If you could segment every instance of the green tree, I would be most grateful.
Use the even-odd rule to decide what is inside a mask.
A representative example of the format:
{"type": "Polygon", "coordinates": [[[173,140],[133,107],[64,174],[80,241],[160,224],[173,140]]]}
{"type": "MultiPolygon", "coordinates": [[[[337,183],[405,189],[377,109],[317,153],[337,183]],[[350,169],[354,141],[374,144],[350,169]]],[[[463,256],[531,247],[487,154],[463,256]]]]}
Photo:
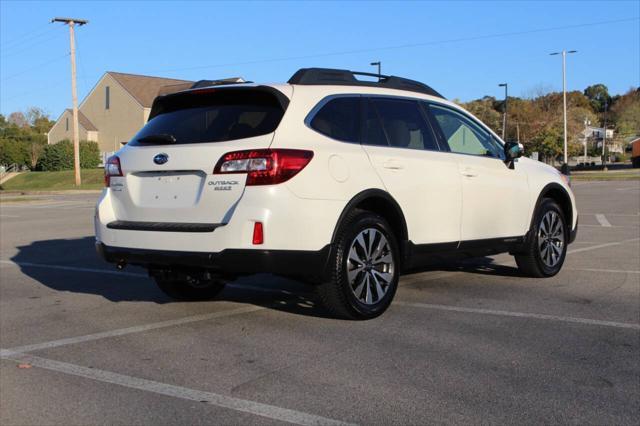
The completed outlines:
{"type": "Polygon", "coordinates": [[[548,162],[560,156],[563,152],[563,133],[556,128],[552,127],[542,131],[533,137],[530,144],[531,147],[531,151],[538,151],[544,161],[548,162]]]}
{"type": "Polygon", "coordinates": [[[588,87],[584,90],[584,94],[589,100],[595,112],[603,112],[605,108],[605,104],[611,106],[611,102],[612,98],[609,94],[607,86],[603,84],[596,84],[588,87]]]}
{"type": "Polygon", "coordinates": [[[498,134],[502,126],[502,114],[494,108],[495,102],[495,98],[487,96],[483,98],[462,104],[462,106],[482,121],[498,134]]]}
{"type": "Polygon", "coordinates": [[[616,133],[622,138],[633,136],[640,135],[640,89],[630,89],[628,92],[621,96],[611,109],[611,113],[608,118],[615,126],[616,133]]]}

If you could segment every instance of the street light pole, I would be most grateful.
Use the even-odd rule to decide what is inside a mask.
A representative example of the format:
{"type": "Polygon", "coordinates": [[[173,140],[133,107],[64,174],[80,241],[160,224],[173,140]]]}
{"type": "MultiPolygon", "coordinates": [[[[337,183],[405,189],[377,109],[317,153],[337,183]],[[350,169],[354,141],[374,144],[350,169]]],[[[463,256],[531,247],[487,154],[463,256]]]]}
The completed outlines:
{"type": "Polygon", "coordinates": [[[51,20],[51,22],[61,22],[66,24],[69,26],[70,34],[70,47],[71,69],[72,102],[73,104],[73,136],[74,158],[74,165],[75,185],[80,187],[81,183],[80,164],[79,141],[79,126],[77,94],[76,83],[76,72],[75,49],[75,34],[74,29],[75,25],[81,26],[87,24],[87,20],[71,18],[62,18],[56,17],[51,20]]]}
{"type": "Polygon", "coordinates": [[[563,86],[563,108],[564,130],[564,148],[563,146],[564,155],[562,169],[563,174],[569,174],[568,157],[567,129],[567,114],[566,91],[566,55],[572,53],[578,52],[574,50],[568,51],[564,50],[561,52],[554,52],[549,55],[562,55],[562,64],[563,86]]]}
{"type": "Polygon", "coordinates": [[[505,98],[504,103],[503,120],[502,139],[505,140],[506,134],[507,122],[507,118],[508,96],[508,83],[503,83],[498,85],[500,86],[498,87],[504,87],[505,89],[505,98]]]}
{"type": "Polygon", "coordinates": [[[370,65],[373,66],[377,66],[377,71],[379,82],[381,79],[381,61],[376,61],[378,62],[371,62],[370,65]]]}

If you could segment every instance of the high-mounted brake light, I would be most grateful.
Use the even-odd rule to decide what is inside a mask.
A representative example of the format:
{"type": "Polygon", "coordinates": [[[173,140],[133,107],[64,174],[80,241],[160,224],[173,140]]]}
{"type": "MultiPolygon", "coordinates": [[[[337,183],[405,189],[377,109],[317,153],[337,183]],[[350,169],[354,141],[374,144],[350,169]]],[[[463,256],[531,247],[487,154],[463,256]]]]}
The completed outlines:
{"type": "Polygon", "coordinates": [[[287,181],[301,171],[310,162],[313,157],[313,151],[289,149],[260,149],[256,150],[251,150],[230,152],[222,156],[214,168],[214,174],[247,173],[246,186],[278,184],[287,181]]]}
{"type": "Polygon", "coordinates": [[[104,179],[105,187],[110,187],[110,183],[111,177],[116,176],[123,176],[119,157],[115,156],[110,156],[104,166],[104,179]]]}

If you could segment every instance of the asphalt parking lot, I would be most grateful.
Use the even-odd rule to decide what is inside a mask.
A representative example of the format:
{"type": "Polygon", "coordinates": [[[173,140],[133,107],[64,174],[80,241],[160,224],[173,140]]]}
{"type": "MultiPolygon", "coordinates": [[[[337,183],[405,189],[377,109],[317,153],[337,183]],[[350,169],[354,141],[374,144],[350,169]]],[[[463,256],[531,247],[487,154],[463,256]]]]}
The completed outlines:
{"type": "Polygon", "coordinates": [[[43,196],[25,202],[5,201],[0,204],[0,419],[1,425],[84,424],[357,424],[506,423],[640,424],[640,182],[577,182],[574,187],[580,212],[580,229],[561,274],[549,280],[520,278],[509,255],[463,262],[403,278],[394,303],[384,316],[364,323],[330,319],[304,284],[265,275],[240,279],[228,287],[217,301],[178,304],[165,297],[142,271],[131,267],[120,273],[97,258],[93,246],[92,215],[96,194],[43,196]]]}

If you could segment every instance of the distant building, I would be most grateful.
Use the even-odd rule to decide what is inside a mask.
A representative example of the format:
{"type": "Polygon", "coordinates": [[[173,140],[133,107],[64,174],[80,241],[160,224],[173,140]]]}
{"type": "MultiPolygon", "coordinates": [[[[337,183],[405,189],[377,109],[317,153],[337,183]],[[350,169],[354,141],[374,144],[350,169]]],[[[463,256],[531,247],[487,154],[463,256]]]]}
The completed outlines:
{"type": "MultiPolygon", "coordinates": [[[[147,121],[153,101],[162,87],[166,93],[166,86],[175,86],[180,89],[190,81],[113,72],[106,72],[81,103],[79,107],[79,126],[80,140],[97,141],[101,152],[106,153],[117,151],[124,144],[128,142],[147,121]]],[[[73,121],[71,109],[66,109],[61,115],[48,133],[48,143],[53,144],[65,139],[73,140],[73,121]]]]}
{"type": "MultiPolygon", "coordinates": [[[[600,127],[586,126],[581,135],[581,142],[592,144],[596,147],[600,148],[602,147],[603,137],[605,134],[605,129],[600,127]]],[[[613,129],[606,129],[606,141],[609,152],[616,152],[620,153],[623,152],[623,148],[622,143],[614,140],[615,133],[613,129]]]]}

